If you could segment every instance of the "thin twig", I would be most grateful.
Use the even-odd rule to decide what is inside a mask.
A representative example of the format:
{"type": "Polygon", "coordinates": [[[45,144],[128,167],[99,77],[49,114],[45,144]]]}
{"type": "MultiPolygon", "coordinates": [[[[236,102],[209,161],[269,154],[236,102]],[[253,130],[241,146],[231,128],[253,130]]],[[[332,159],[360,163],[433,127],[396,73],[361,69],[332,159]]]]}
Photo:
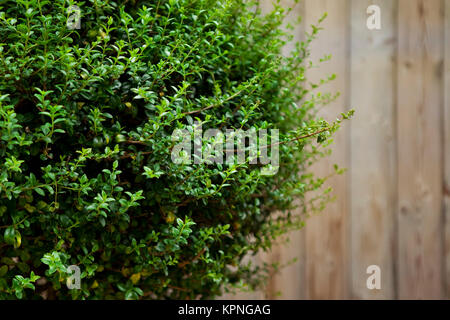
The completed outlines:
{"type": "Polygon", "coordinates": [[[212,104],[206,107],[192,111],[183,113],[185,115],[189,115],[198,113],[214,108],[219,106],[231,100],[237,96],[241,93],[242,93],[244,89],[242,89],[240,90],[229,97],[220,103],[212,104]]]}
{"type": "Polygon", "coordinates": [[[180,262],[178,265],[179,268],[182,268],[186,266],[187,265],[188,265],[197,260],[201,257],[200,256],[204,254],[206,250],[206,248],[203,248],[193,259],[189,261],[190,260],[183,261],[185,262],[180,262]]]}

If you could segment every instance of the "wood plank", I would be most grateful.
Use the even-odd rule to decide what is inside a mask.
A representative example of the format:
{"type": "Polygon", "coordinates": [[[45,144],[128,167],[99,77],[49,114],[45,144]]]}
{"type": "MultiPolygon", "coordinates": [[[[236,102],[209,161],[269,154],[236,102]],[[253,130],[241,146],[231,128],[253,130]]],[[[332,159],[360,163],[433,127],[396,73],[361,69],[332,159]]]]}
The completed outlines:
{"type": "Polygon", "coordinates": [[[350,134],[351,152],[349,170],[350,179],[351,241],[352,299],[393,299],[395,295],[394,263],[395,255],[396,170],[395,111],[396,94],[395,87],[396,21],[397,1],[387,0],[375,1],[381,10],[381,30],[369,30],[366,25],[368,15],[367,8],[375,2],[368,0],[352,0],[351,5],[351,105],[356,111],[354,119],[350,123],[350,134]],[[369,265],[378,265],[381,270],[381,289],[368,290],[366,283],[368,276],[366,270],[369,265]]]}
{"type": "MultiPolygon", "coordinates": [[[[306,297],[310,299],[342,299],[348,297],[348,246],[349,237],[347,205],[347,188],[348,178],[345,174],[328,180],[327,185],[332,187],[338,200],[328,205],[324,212],[309,219],[306,223],[306,278],[307,292],[306,297]]],[[[322,26],[324,28],[317,39],[312,44],[312,58],[316,62],[325,55],[332,54],[333,58],[329,61],[320,64],[319,68],[308,72],[307,78],[315,82],[324,77],[333,73],[337,74],[338,78],[320,89],[321,92],[341,92],[339,99],[327,106],[321,115],[328,120],[335,119],[339,114],[347,109],[349,98],[348,94],[349,46],[349,0],[305,0],[305,10],[306,14],[304,18],[306,25],[316,24],[317,20],[327,11],[328,15],[322,26]]],[[[332,156],[322,160],[315,167],[315,172],[320,176],[327,176],[335,163],[342,167],[348,167],[348,128],[346,124],[336,135],[332,156]]]]}
{"type": "Polygon", "coordinates": [[[443,0],[399,0],[398,90],[397,123],[398,149],[398,207],[397,211],[399,231],[398,281],[399,299],[441,298],[443,282],[442,271],[443,240],[442,225],[442,191],[443,187],[442,118],[443,94],[442,89],[443,73],[443,0]]]}
{"type": "Polygon", "coordinates": [[[448,300],[450,297],[450,0],[445,0],[445,73],[445,81],[444,90],[445,94],[444,115],[444,155],[445,173],[444,190],[445,222],[445,253],[446,281],[445,285],[446,297],[448,300]]]}

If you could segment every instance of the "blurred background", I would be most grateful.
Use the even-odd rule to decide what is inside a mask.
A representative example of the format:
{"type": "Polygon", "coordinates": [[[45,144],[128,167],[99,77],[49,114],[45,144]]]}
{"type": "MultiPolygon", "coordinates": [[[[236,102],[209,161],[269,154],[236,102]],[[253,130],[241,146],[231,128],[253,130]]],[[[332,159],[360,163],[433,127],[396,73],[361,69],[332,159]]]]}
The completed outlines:
{"type": "MultiPolygon", "coordinates": [[[[354,108],[356,112],[353,120],[345,123],[336,137],[332,155],[313,167],[321,176],[331,172],[334,163],[347,168],[347,172],[328,181],[337,199],[322,212],[309,218],[304,228],[289,235],[290,243],[277,245],[271,253],[258,256],[255,261],[287,263],[297,256],[298,260],[270,278],[264,291],[224,296],[233,299],[445,299],[450,295],[450,0],[301,0],[290,14],[288,19],[294,21],[302,15],[302,22],[295,30],[296,40],[304,39],[304,33],[327,11],[328,15],[318,39],[313,42],[312,59],[317,61],[327,54],[332,54],[332,59],[309,71],[308,78],[313,81],[334,73],[338,78],[319,90],[342,93],[339,99],[324,109],[321,115],[330,120],[336,118],[341,112],[354,108]],[[378,265],[381,271],[381,289],[367,289],[367,268],[371,265],[378,265]],[[366,20],[372,15],[366,12],[370,5],[379,5],[381,17],[381,29],[369,30],[366,20]]],[[[261,0],[261,5],[267,10],[272,7],[271,0],[261,0]]],[[[292,7],[295,1],[283,0],[280,5],[292,7]]]]}

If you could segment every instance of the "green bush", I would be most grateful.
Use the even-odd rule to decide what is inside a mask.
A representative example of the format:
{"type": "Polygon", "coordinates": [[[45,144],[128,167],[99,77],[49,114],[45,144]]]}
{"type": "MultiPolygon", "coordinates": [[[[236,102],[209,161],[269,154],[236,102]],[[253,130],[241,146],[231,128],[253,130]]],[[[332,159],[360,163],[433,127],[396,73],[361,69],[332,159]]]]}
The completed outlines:
{"type": "Polygon", "coordinates": [[[212,298],[233,287],[258,286],[272,266],[256,266],[242,262],[245,255],[270,248],[273,239],[289,230],[302,227],[304,217],[291,215],[294,199],[298,197],[300,208],[307,212],[320,208],[328,196],[326,191],[307,201],[305,195],[310,191],[321,189],[324,180],[307,173],[308,166],[326,153],[332,135],[342,120],[330,124],[316,116],[317,107],[333,99],[334,95],[311,92],[332,77],[314,85],[305,80],[305,71],[310,67],[308,46],[319,30],[315,25],[287,58],[282,56],[281,49],[291,38],[282,20],[289,11],[276,4],[268,15],[261,15],[257,3],[239,0],[196,0],[108,1],[18,0],[1,2],[0,13],[0,222],[0,299],[69,299],[212,298]],[[281,164],[276,175],[263,175],[260,164],[176,164],[170,157],[177,142],[171,137],[175,129],[191,129],[195,120],[206,128],[280,129],[279,155],[281,164]],[[70,264],[81,269],[81,289],[68,290],[65,283],[71,274],[70,264]],[[81,10],[81,29],[73,28],[74,13],[67,9],[76,4],[81,10]]]}

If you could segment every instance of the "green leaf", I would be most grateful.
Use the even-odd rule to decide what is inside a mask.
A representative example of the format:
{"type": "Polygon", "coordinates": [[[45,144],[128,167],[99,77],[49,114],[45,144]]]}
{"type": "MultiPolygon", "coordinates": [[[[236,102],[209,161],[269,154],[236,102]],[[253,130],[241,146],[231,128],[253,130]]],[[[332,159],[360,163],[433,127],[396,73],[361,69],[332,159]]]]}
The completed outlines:
{"type": "Polygon", "coordinates": [[[4,266],[0,267],[0,277],[2,277],[7,273],[9,269],[7,265],[2,265],[4,266]]]}
{"type": "Polygon", "coordinates": [[[16,231],[12,226],[8,227],[7,227],[4,232],[4,239],[7,244],[14,245],[15,241],[16,231]]]}

